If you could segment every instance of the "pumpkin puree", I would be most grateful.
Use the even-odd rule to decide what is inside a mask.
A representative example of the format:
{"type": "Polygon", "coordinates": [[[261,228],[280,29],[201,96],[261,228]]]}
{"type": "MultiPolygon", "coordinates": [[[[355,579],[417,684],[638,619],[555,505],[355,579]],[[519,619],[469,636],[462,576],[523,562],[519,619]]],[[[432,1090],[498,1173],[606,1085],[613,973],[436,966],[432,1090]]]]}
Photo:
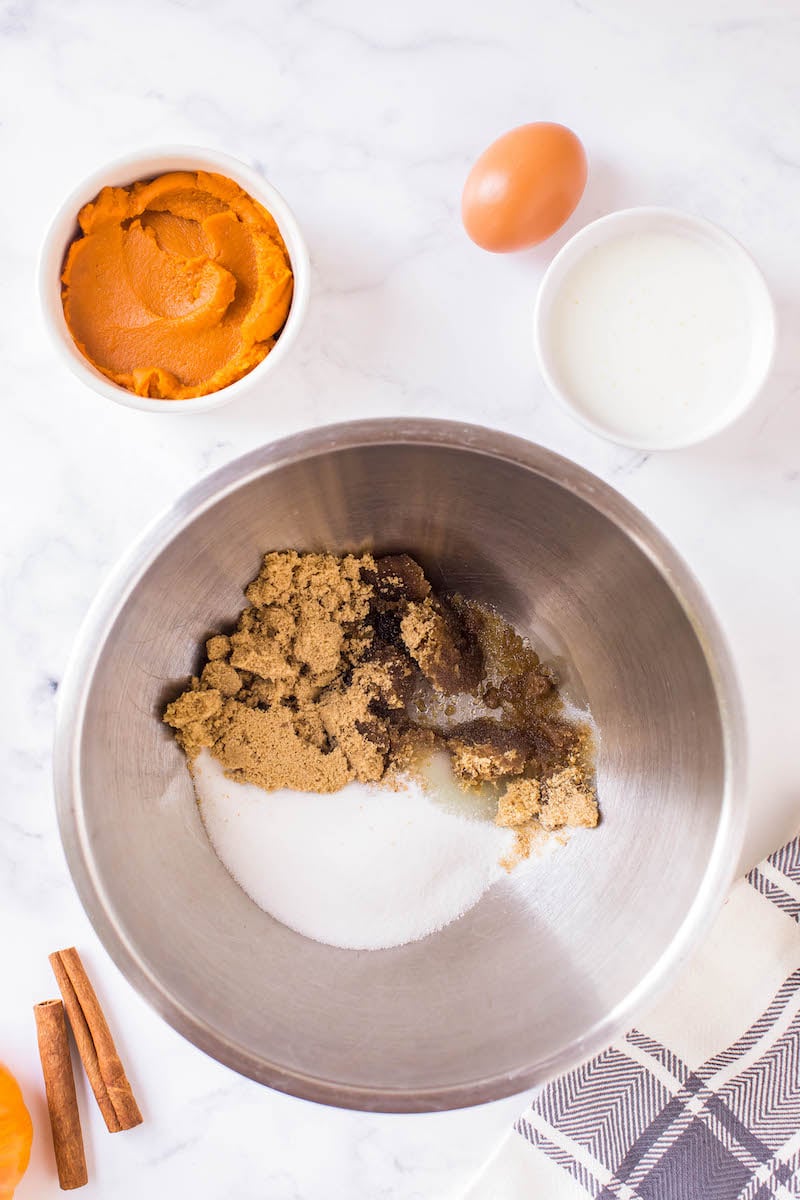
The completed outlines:
{"type": "Polygon", "coordinates": [[[286,248],[273,217],[234,182],[220,175],[200,171],[170,173],[126,187],[107,187],[80,211],[78,221],[82,232],[70,246],[62,274],[62,300],[67,324],[80,351],[107,377],[137,395],[178,400],[202,396],[225,387],[251,371],[270,352],[287,317],[291,301],[293,277],[286,248]]]}

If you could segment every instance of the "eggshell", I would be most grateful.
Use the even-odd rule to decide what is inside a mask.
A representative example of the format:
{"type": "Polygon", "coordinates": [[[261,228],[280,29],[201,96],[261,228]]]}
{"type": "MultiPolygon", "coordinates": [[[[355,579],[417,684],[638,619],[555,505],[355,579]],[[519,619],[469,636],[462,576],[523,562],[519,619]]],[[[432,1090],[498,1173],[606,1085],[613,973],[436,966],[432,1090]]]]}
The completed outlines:
{"type": "Polygon", "coordinates": [[[482,248],[495,252],[515,251],[538,244],[556,232],[572,214],[583,192],[587,176],[587,161],[583,145],[572,131],[558,123],[538,122],[519,126],[500,137],[477,159],[467,178],[462,197],[462,220],[469,237],[482,248]]]}

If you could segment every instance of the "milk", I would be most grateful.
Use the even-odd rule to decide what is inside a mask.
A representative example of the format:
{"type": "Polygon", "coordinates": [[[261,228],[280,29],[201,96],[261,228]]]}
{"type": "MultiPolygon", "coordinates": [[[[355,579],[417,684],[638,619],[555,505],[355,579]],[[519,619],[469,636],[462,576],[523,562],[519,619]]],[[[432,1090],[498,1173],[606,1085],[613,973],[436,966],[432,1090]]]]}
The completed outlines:
{"type": "Polygon", "coordinates": [[[738,392],[753,353],[750,300],[733,258],[710,240],[670,231],[625,232],[591,249],[568,270],[553,301],[548,330],[555,380],[591,422],[596,421],[610,434],[644,445],[691,438],[694,431],[712,422],[738,392]]]}

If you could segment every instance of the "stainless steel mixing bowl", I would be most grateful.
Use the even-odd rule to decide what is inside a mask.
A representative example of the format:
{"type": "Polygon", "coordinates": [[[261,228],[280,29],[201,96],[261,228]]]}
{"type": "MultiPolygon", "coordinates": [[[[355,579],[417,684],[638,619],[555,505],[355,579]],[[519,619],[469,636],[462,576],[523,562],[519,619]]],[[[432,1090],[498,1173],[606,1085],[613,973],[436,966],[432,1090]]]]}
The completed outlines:
{"type": "Polygon", "coordinates": [[[521,1091],[595,1051],[626,1027],[695,943],[722,897],[735,863],[742,823],[741,718],[729,658],[706,604],[684,565],[648,521],[617,494],[579,467],[527,442],[474,427],[431,421],[386,420],[340,425],[299,435],[252,452],[198,484],[149,530],[117,569],[88,616],[63,687],[57,733],[56,782],[61,833],[77,889],[100,937],[126,976],[175,1028],[214,1057],[266,1084],[320,1102],[368,1110],[419,1111],[472,1105],[521,1091]],[[600,731],[598,774],[603,823],[552,856],[498,884],[462,919],[419,943],[380,952],[343,951],[309,941],[260,911],[220,865],[203,831],[183,758],[160,718],[164,703],[196,666],[202,639],[235,617],[266,549],[411,551],[439,584],[494,605],[559,662],[573,699],[588,700],[600,731]]]}

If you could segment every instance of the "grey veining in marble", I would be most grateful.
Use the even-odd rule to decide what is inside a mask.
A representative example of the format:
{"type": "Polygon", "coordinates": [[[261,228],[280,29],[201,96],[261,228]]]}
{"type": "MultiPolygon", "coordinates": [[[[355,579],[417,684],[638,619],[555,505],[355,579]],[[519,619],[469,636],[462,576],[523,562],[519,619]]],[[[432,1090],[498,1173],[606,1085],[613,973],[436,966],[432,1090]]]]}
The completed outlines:
{"type": "Polygon", "coordinates": [[[262,441],[320,422],[367,415],[424,414],[483,422],[543,442],[609,480],[660,525],[696,571],[731,638],[743,683],[750,729],[752,814],[745,857],[752,863],[796,830],[800,792],[795,750],[800,558],[800,238],[800,137],[798,133],[800,13],[788,0],[686,0],[654,6],[630,0],[502,0],[494,5],[410,0],[401,5],[296,0],[114,4],[100,0],[0,4],[2,202],[0,319],[4,418],[0,616],[4,633],[0,821],[0,1055],[18,1074],[32,1103],[36,1132],[33,1165],[17,1195],[27,1200],[57,1195],[29,1005],[53,993],[46,952],[75,941],[84,951],[127,1057],[147,1121],[140,1129],[110,1139],[82,1088],[92,1197],[168,1196],[190,1185],[197,1200],[225,1195],[276,1200],[426,1200],[457,1195],[513,1117],[515,1106],[421,1118],[373,1117],[313,1108],[236,1077],[182,1041],[139,1000],[108,960],[82,914],[63,864],[51,799],[49,757],[54,700],[71,639],[104,572],[141,526],[198,476],[262,441]],[[68,376],[43,337],[34,288],[36,256],[47,222],[68,189],[99,164],[128,150],[169,141],[216,146],[257,165],[287,197],[306,231],[315,273],[307,326],[290,359],[261,395],[193,420],[144,415],[109,405],[68,376]],[[677,205],[722,223],[756,255],[777,299],[782,335],[773,379],[754,409],[735,427],[706,445],[670,454],[642,454],[601,442],[557,410],[536,374],[530,319],[538,280],[553,253],[581,224],[615,208],[644,203],[677,205]],[[459,227],[459,192],[471,159],[500,131],[535,118],[562,120],[583,137],[590,157],[590,183],[576,214],[552,242],[519,256],[491,257],[471,245],[459,227]]]}

